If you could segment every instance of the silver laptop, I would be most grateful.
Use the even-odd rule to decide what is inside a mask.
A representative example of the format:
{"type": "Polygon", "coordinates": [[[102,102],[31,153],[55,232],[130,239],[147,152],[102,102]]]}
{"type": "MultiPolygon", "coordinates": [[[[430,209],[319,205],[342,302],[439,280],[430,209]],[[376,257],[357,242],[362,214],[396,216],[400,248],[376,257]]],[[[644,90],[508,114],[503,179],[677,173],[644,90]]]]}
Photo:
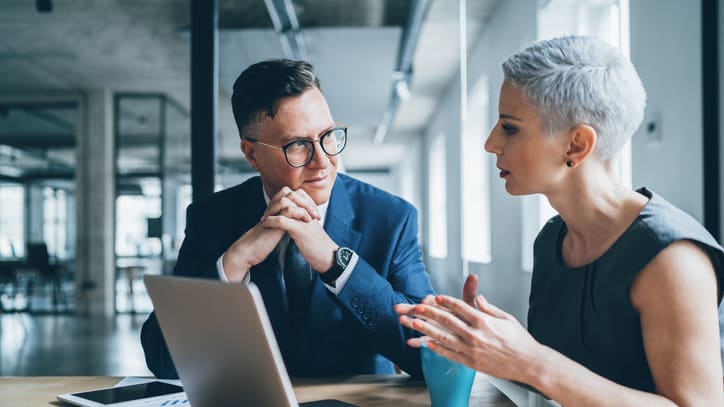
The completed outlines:
{"type": "MultiPolygon", "coordinates": [[[[211,280],[152,275],[145,275],[144,282],[153,303],[157,318],[183,386],[191,405],[195,407],[235,405],[296,407],[298,404],[280,352],[260,293],[255,285],[231,284],[211,280]]],[[[301,406],[352,406],[346,403],[334,400],[324,400],[316,402],[304,403],[301,406]]]]}

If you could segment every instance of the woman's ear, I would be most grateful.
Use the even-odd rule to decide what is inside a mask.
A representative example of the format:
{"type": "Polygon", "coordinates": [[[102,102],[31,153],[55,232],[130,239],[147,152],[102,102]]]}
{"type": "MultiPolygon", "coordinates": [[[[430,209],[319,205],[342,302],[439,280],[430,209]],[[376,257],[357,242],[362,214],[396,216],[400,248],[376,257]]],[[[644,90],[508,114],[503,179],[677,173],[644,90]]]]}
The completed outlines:
{"type": "Polygon", "coordinates": [[[240,147],[247,160],[253,169],[258,170],[258,162],[255,156],[255,148],[254,143],[244,139],[242,139],[240,143],[240,147]]]}
{"type": "Polygon", "coordinates": [[[565,155],[566,165],[569,167],[575,167],[585,160],[593,151],[597,141],[598,136],[596,130],[592,127],[588,125],[578,125],[571,129],[569,133],[570,137],[568,149],[565,155]]]}

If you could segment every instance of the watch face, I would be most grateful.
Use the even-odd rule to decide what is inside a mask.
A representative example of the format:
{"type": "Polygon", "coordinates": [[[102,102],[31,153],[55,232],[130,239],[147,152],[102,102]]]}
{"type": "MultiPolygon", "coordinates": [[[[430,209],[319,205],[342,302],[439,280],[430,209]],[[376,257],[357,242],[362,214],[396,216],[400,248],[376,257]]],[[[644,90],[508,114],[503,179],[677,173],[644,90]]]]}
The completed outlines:
{"type": "Polygon", "coordinates": [[[342,247],[338,249],[337,256],[337,260],[340,265],[341,266],[346,268],[350,261],[353,253],[351,249],[344,247],[342,247]]]}

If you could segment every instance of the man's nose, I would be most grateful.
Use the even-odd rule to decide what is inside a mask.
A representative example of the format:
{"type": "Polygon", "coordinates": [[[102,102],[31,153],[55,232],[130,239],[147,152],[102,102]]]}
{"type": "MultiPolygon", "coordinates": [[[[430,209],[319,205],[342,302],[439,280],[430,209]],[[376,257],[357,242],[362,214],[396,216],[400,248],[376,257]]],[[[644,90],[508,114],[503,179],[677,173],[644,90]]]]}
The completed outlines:
{"type": "Polygon", "coordinates": [[[329,164],[330,158],[323,150],[319,141],[317,139],[313,145],[313,156],[308,165],[308,166],[319,167],[325,167],[329,164]]]}

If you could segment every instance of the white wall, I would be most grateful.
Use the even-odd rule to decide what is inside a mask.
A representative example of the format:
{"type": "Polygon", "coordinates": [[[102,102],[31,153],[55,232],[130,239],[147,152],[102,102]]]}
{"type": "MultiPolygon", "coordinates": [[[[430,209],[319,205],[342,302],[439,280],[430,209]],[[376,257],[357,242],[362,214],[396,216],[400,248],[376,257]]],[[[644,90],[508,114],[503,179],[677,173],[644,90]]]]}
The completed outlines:
{"type": "Polygon", "coordinates": [[[633,172],[633,187],[647,186],[699,220],[703,222],[703,173],[702,150],[703,146],[701,52],[701,1],[651,0],[630,1],[631,58],[638,71],[648,95],[646,114],[643,124],[632,140],[633,172]],[[660,134],[648,132],[646,126],[650,121],[659,122],[660,134]]]}
{"type": "MultiPolygon", "coordinates": [[[[522,229],[522,200],[507,193],[495,167],[495,157],[490,155],[491,195],[491,262],[487,264],[472,264],[469,270],[478,275],[480,280],[479,291],[490,301],[516,316],[522,323],[526,322],[531,274],[522,270],[521,253],[522,229]]],[[[503,79],[500,63],[511,54],[535,40],[537,32],[537,1],[533,0],[501,1],[490,25],[479,40],[470,58],[469,70],[471,79],[485,74],[489,79],[490,86],[489,123],[493,125],[497,124],[499,89],[503,79]]]]}
{"type": "MultiPolygon", "coordinates": [[[[633,139],[633,185],[649,187],[698,219],[703,219],[701,69],[700,0],[684,2],[671,0],[638,0],[630,2],[630,33],[631,55],[649,95],[646,119],[658,121],[659,133],[646,134],[644,125],[633,139]]],[[[469,270],[480,277],[480,291],[491,301],[525,322],[530,286],[530,273],[523,271],[521,265],[522,213],[520,197],[511,197],[506,193],[491,159],[491,195],[492,261],[488,264],[472,264],[469,270]]],[[[500,1],[489,25],[476,42],[469,58],[469,85],[474,84],[481,75],[487,76],[490,84],[490,111],[482,113],[489,115],[491,124],[497,121],[497,101],[502,75],[500,64],[502,59],[536,39],[536,0],[531,0],[500,1]]],[[[460,252],[460,216],[459,120],[459,82],[455,80],[426,133],[425,142],[428,149],[433,136],[442,131],[449,135],[447,159],[448,233],[448,259],[429,259],[428,266],[435,287],[438,291],[459,296],[463,279],[460,252]]]]}
{"type": "MultiPolygon", "coordinates": [[[[521,248],[520,198],[508,196],[491,156],[490,162],[491,196],[492,260],[490,264],[471,264],[469,270],[480,277],[479,291],[491,301],[525,322],[531,273],[521,271],[521,248]]],[[[468,86],[472,87],[481,76],[487,76],[490,84],[490,94],[489,111],[478,113],[490,115],[488,122],[492,125],[497,122],[499,88],[503,78],[500,64],[504,58],[536,38],[536,0],[506,0],[499,3],[489,25],[475,42],[468,59],[468,86]]],[[[448,257],[444,259],[428,259],[428,266],[435,289],[441,292],[460,296],[463,281],[461,253],[460,178],[460,89],[459,80],[455,80],[427,130],[425,140],[428,148],[434,136],[441,132],[448,135],[447,151],[448,241],[448,257]]],[[[481,147],[488,133],[480,135],[481,147]]]]}

